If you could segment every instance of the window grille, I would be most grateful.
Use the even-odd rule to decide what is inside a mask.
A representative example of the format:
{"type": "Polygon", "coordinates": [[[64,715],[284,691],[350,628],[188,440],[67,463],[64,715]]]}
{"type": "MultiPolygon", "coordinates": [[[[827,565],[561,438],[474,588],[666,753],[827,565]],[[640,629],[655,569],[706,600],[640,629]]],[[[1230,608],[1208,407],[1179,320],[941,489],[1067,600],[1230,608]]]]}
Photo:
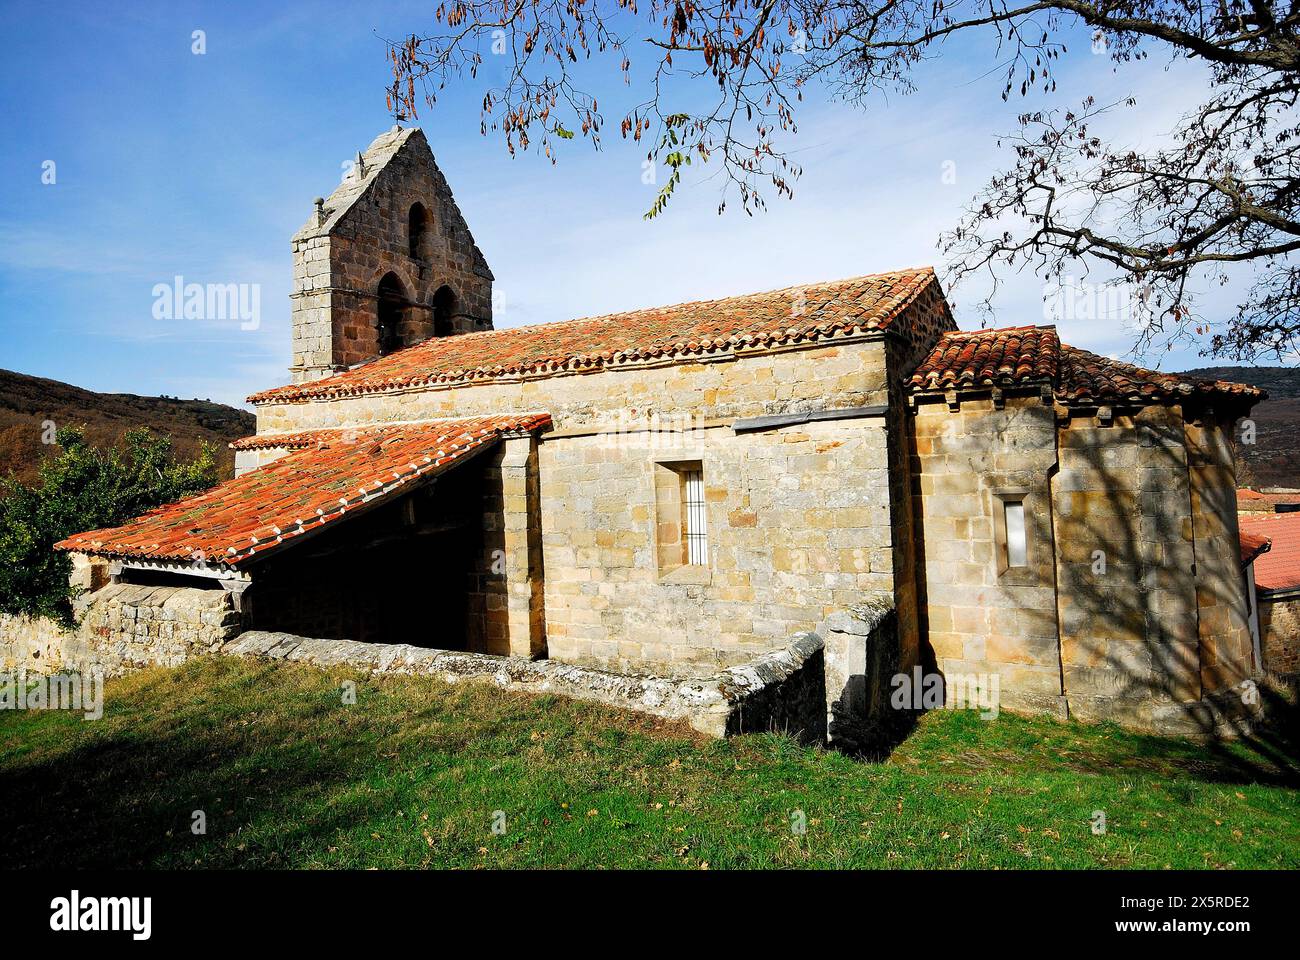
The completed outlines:
{"type": "Polygon", "coordinates": [[[702,471],[695,470],[684,473],[685,493],[686,538],[688,550],[688,563],[694,565],[708,565],[708,549],[705,504],[702,471]]]}

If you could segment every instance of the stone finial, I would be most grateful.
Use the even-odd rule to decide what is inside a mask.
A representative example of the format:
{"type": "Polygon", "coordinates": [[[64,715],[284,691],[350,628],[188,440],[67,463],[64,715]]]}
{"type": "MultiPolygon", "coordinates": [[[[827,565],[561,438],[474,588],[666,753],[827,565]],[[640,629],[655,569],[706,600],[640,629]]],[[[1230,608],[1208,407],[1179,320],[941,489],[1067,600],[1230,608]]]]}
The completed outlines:
{"type": "Polygon", "coordinates": [[[366,171],[364,158],[361,152],[357,151],[355,158],[355,163],[354,167],[358,180],[366,175],[366,171]]]}
{"type": "Polygon", "coordinates": [[[325,221],[324,198],[318,197],[314,199],[316,222],[318,226],[323,225],[325,221]]]}

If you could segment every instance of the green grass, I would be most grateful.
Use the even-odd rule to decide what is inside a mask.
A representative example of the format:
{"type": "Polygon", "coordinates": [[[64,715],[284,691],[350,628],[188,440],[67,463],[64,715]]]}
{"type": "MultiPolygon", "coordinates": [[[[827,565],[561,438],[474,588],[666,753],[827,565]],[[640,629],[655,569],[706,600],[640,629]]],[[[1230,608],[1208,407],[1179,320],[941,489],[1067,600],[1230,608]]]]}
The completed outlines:
{"type": "Polygon", "coordinates": [[[1248,746],[1217,747],[1134,735],[1111,726],[1086,726],[1004,715],[993,721],[957,711],[928,714],[887,762],[874,764],[803,746],[776,734],[714,742],[695,737],[681,726],[554,697],[528,697],[477,685],[449,686],[430,678],[381,678],[219,658],[109,681],[104,719],[90,723],[71,713],[0,712],[0,848],[5,866],[299,867],[585,867],[769,868],[774,867],[1140,867],[1145,868],[1300,867],[1300,791],[1248,746]],[[356,705],[342,704],[338,684],[349,677],[359,685],[356,705]],[[1107,831],[1096,836],[1089,825],[1094,809],[1106,812],[1107,831]],[[207,834],[191,833],[191,811],[206,811],[207,834]],[[497,810],[504,812],[505,834],[491,832],[497,810]]]}

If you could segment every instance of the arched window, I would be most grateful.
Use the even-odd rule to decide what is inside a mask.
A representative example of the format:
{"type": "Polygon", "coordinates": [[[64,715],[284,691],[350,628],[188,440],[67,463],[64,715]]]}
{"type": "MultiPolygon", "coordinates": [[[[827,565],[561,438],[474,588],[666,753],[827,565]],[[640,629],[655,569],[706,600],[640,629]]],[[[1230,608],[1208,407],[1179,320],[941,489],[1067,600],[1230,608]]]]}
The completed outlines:
{"type": "Polygon", "coordinates": [[[433,298],[434,336],[446,336],[454,333],[454,318],[458,309],[458,302],[455,292],[448,286],[444,285],[437,290],[433,298]]]}
{"type": "Polygon", "coordinates": [[[379,356],[385,355],[402,346],[401,327],[408,304],[408,299],[400,279],[391,271],[380,280],[377,291],[377,335],[379,356]]]}
{"type": "Polygon", "coordinates": [[[429,216],[425,207],[417,201],[410,208],[408,215],[408,234],[409,256],[414,259],[425,259],[425,247],[429,223],[429,216]]]}

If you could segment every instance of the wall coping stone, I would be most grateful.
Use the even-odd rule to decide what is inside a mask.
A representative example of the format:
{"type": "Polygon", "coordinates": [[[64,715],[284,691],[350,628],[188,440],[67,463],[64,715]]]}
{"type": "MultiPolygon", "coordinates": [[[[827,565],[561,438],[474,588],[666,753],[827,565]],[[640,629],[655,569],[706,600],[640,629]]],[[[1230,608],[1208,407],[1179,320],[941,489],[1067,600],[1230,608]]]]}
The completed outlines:
{"type": "Polygon", "coordinates": [[[871,597],[859,603],[849,605],[846,609],[832,613],[817,627],[817,632],[835,632],[858,636],[869,636],[890,616],[894,609],[893,596],[881,595],[877,597],[871,597]]]}
{"type": "Polygon", "coordinates": [[[250,630],[220,645],[216,653],[249,658],[297,662],[319,667],[347,666],[375,673],[434,676],[451,683],[466,681],[490,682],[503,689],[556,694],[686,722],[696,731],[719,738],[742,730],[757,729],[754,700],[759,694],[794,677],[822,651],[822,640],[814,633],[795,634],[785,648],[761,655],[753,661],[705,678],[672,679],[646,675],[622,674],[555,661],[424,648],[405,644],[375,644],[361,641],[306,638],[284,633],[250,630]],[[747,708],[751,715],[741,719],[747,708]]]}

